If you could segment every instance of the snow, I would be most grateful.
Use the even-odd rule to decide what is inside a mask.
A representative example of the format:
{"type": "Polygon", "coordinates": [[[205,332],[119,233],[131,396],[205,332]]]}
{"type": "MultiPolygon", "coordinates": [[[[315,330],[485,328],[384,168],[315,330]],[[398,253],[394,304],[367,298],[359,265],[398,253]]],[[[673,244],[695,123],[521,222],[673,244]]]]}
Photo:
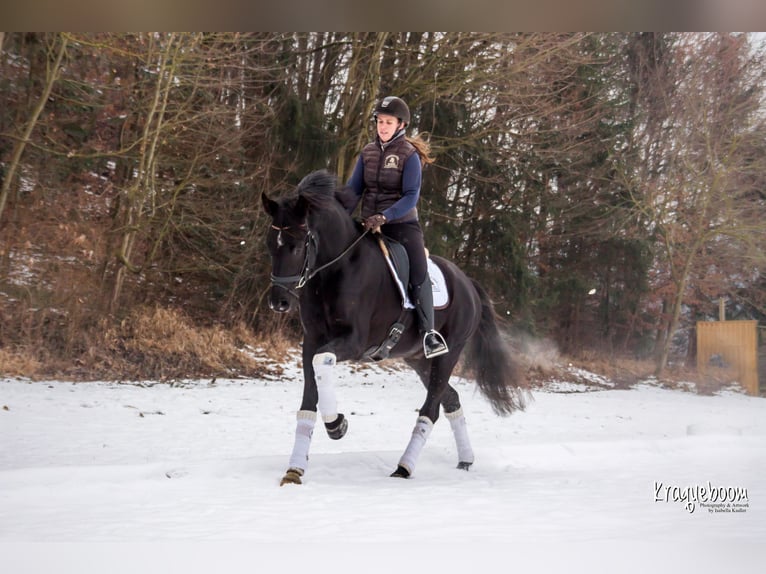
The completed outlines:
{"type": "Polygon", "coordinates": [[[645,383],[627,391],[610,388],[609,382],[594,375],[586,392],[574,392],[576,384],[558,380],[538,391],[527,411],[505,418],[496,417],[471,380],[453,379],[463,404],[477,461],[468,472],[458,470],[453,438],[445,418],[436,424],[412,480],[389,478],[410,437],[425,392],[412,372],[391,367],[338,365],[338,404],[350,421],[348,436],[332,442],[318,425],[304,484],[278,487],[290,454],[303,380],[293,359],[279,380],[200,380],[171,384],[0,380],[0,572],[34,572],[268,572],[309,569],[322,572],[469,571],[487,567],[504,571],[629,572],[755,572],[766,553],[766,401],[732,392],[707,397],[645,383]],[[717,511],[700,499],[700,491],[721,488],[747,490],[739,512],[717,511]]]}

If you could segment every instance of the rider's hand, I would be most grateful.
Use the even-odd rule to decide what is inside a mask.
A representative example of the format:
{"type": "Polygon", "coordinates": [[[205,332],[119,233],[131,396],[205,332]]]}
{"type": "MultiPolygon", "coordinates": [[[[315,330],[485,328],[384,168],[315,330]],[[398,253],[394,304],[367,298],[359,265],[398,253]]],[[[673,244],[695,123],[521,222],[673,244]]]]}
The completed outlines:
{"type": "Polygon", "coordinates": [[[377,229],[382,225],[386,223],[386,217],[381,214],[375,214],[368,217],[363,220],[363,227],[366,229],[377,229]]]}

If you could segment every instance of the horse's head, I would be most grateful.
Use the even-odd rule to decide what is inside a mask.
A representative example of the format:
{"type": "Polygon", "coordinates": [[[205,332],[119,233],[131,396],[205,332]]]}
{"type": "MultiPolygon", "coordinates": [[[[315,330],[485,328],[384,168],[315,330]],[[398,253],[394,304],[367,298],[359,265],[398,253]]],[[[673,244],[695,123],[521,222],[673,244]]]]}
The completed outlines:
{"type": "Polygon", "coordinates": [[[272,310],[282,313],[290,310],[294,298],[298,298],[294,290],[298,283],[304,270],[308,232],[306,202],[300,197],[287,198],[280,201],[272,200],[263,192],[262,201],[264,209],[271,218],[271,226],[267,234],[267,246],[272,262],[271,280],[272,284],[269,300],[269,305],[272,310]]]}
{"type": "Polygon", "coordinates": [[[333,264],[359,234],[357,227],[338,198],[337,178],[323,169],[307,175],[297,186],[297,194],[275,202],[262,193],[263,207],[272,220],[270,229],[267,235],[267,246],[272,260],[271,289],[269,304],[272,310],[286,313],[297,296],[296,290],[323,269],[333,264]]]}

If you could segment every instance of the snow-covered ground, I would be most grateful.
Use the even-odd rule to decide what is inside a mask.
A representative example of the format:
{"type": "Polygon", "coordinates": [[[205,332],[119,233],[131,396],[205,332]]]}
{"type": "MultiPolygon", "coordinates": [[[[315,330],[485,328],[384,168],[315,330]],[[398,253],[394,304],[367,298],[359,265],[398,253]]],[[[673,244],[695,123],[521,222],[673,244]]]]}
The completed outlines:
{"type": "Polygon", "coordinates": [[[469,472],[457,470],[455,449],[447,420],[437,422],[412,480],[388,478],[408,441],[425,393],[412,372],[387,368],[338,366],[337,392],[340,408],[350,419],[349,433],[340,441],[333,441],[317,426],[304,485],[278,487],[290,454],[302,383],[294,361],[280,380],[188,381],[178,385],[0,381],[0,573],[228,572],[472,572],[488,568],[502,572],[719,572],[761,572],[766,550],[766,401],[730,391],[709,397],[645,384],[626,391],[559,381],[538,392],[526,412],[499,419],[469,380],[457,380],[477,461],[469,472]],[[711,506],[712,498],[724,496],[723,506],[711,506]]]}

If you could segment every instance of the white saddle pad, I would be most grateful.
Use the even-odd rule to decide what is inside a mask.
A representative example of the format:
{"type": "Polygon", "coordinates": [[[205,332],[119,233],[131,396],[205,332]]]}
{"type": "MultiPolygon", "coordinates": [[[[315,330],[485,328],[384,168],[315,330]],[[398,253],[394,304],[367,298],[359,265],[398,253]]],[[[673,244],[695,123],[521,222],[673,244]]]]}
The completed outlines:
{"type": "MultiPolygon", "coordinates": [[[[432,287],[434,308],[438,308],[445,307],[449,301],[449,297],[445,279],[441,269],[435,264],[431,258],[427,259],[428,272],[431,282],[432,287]]],[[[414,309],[414,306],[410,300],[407,290],[398,277],[389,258],[385,257],[404,302],[403,307],[409,309],[414,309]]]]}

